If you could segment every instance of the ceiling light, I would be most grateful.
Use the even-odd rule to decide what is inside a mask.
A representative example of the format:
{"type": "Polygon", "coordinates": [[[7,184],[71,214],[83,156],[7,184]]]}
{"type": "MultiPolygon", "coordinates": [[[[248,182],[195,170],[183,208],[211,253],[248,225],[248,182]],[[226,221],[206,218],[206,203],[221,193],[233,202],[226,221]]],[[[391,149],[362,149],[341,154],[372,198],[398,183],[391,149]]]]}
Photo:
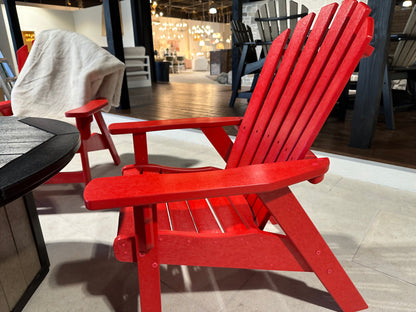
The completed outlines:
{"type": "Polygon", "coordinates": [[[217,9],[215,7],[211,7],[209,10],[209,13],[212,14],[216,14],[217,13],[217,9]]]}
{"type": "Polygon", "coordinates": [[[403,0],[402,7],[411,7],[412,5],[412,1],[408,0],[404,1],[403,0]]]}

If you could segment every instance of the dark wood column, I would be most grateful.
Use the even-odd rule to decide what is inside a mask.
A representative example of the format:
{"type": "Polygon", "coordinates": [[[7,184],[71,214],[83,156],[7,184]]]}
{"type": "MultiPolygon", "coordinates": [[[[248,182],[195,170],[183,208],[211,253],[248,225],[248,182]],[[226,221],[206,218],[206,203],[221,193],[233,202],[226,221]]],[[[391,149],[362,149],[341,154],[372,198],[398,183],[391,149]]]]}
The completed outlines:
{"type": "MultiPolygon", "coordinates": [[[[107,40],[108,48],[109,52],[116,56],[120,61],[125,62],[124,52],[122,36],[119,5],[119,1],[109,0],[103,0],[105,23],[107,40]]],[[[130,104],[128,90],[126,73],[125,72],[123,81],[122,90],[119,108],[122,109],[130,109],[130,104]]]]}
{"type": "Polygon", "coordinates": [[[11,35],[13,42],[15,52],[16,54],[17,50],[23,46],[23,40],[22,36],[18,17],[16,9],[16,5],[15,0],[3,0],[6,9],[11,35]]]}
{"type": "MultiPolygon", "coordinates": [[[[234,87],[238,83],[236,75],[237,73],[239,58],[240,58],[239,53],[239,49],[235,44],[235,39],[233,35],[232,37],[232,41],[233,39],[232,46],[232,87],[234,87]]],[[[242,0],[233,0],[232,5],[232,20],[239,21],[243,20],[242,19],[242,0]]]]}
{"type": "Polygon", "coordinates": [[[368,4],[372,9],[371,15],[374,19],[375,23],[374,28],[374,35],[371,44],[375,49],[370,57],[364,59],[360,61],[359,76],[357,87],[357,91],[353,114],[350,141],[350,146],[361,148],[370,148],[372,143],[378,116],[382,91],[383,79],[388,54],[388,50],[390,42],[390,31],[395,2],[391,0],[368,0],[368,4]]]}
{"type": "Polygon", "coordinates": [[[150,7],[148,0],[130,0],[131,5],[133,26],[135,46],[144,46],[146,50],[146,55],[149,56],[152,81],[156,82],[155,67],[154,49],[153,42],[152,27],[150,7]]]}

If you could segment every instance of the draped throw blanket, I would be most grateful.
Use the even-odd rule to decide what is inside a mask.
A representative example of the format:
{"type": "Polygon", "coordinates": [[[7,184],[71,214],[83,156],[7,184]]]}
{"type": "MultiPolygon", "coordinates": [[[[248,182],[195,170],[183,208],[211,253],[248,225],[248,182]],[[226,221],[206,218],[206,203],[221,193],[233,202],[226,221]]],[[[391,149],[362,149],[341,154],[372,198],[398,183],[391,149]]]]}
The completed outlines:
{"type": "Polygon", "coordinates": [[[64,120],[66,111],[83,106],[93,99],[104,98],[108,99],[108,105],[104,110],[109,111],[112,106],[119,106],[122,84],[124,75],[125,65],[110,53],[82,35],[62,30],[47,30],[38,34],[24,66],[12,90],[11,99],[14,115],[20,116],[43,117],[64,120]]]}

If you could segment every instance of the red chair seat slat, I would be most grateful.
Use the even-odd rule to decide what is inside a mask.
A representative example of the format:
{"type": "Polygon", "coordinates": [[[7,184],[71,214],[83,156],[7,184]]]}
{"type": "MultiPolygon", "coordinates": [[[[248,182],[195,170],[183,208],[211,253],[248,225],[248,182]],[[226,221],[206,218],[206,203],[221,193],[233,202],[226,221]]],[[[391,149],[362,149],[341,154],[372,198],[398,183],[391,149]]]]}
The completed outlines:
{"type": "Polygon", "coordinates": [[[184,200],[179,202],[171,202],[166,204],[168,209],[171,222],[173,231],[197,232],[193,219],[192,215],[190,213],[188,205],[184,200]]]}
{"type": "Polygon", "coordinates": [[[158,204],[157,206],[157,210],[158,224],[159,230],[170,231],[172,230],[171,219],[170,221],[169,211],[167,206],[166,203],[162,203],[164,204],[158,204]]]}
{"type": "Polygon", "coordinates": [[[188,204],[192,213],[197,228],[199,233],[222,233],[221,228],[214,216],[209,208],[208,204],[205,199],[199,199],[195,200],[188,200],[188,204]]]}
{"type": "MultiPolygon", "coordinates": [[[[237,232],[236,233],[244,231],[248,229],[248,227],[243,221],[238,212],[232,204],[227,197],[219,197],[215,198],[211,198],[207,199],[209,202],[222,227],[224,232],[229,233],[237,232]]],[[[247,202],[245,207],[240,207],[240,209],[247,209],[247,202]]]]}

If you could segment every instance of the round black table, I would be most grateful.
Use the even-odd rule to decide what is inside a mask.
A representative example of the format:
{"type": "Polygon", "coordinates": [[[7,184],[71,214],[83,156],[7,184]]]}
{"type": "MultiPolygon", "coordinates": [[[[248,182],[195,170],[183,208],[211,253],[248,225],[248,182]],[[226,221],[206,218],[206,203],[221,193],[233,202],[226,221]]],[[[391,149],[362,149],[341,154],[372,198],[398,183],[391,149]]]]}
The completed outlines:
{"type": "Polygon", "coordinates": [[[26,303],[49,271],[49,261],[36,209],[31,191],[60,171],[72,158],[80,146],[79,132],[73,125],[57,120],[38,118],[0,117],[0,279],[0,284],[3,288],[0,292],[0,311],[21,311],[26,303]]]}

